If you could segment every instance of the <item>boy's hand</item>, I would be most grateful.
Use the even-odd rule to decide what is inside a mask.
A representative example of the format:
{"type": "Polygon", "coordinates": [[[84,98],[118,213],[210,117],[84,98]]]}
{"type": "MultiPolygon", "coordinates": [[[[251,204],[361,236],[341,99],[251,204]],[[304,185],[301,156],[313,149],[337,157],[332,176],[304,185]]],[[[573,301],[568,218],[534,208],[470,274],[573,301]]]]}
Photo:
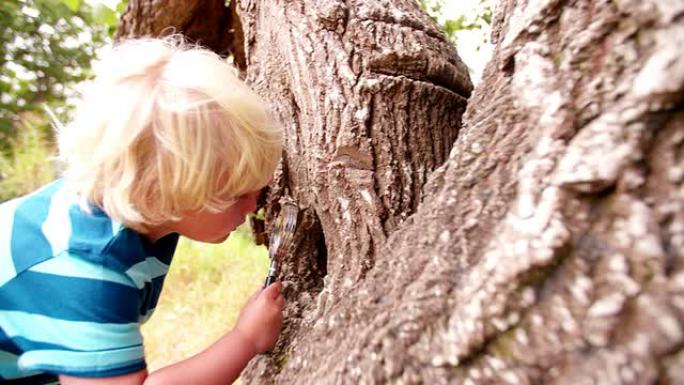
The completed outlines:
{"type": "Polygon", "coordinates": [[[243,308],[236,323],[235,330],[252,343],[254,348],[257,353],[262,353],[272,349],[277,340],[281,330],[283,318],[282,311],[284,304],[284,298],[281,293],[282,285],[280,282],[276,282],[263,289],[260,289],[250,297],[247,303],[243,308]]]}

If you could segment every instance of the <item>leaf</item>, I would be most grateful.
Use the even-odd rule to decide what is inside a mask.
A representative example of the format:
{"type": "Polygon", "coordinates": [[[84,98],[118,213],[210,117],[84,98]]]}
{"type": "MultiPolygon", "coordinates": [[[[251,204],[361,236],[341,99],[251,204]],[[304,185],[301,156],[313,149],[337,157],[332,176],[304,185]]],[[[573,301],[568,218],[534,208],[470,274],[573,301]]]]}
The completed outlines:
{"type": "Polygon", "coordinates": [[[69,9],[73,12],[75,12],[79,10],[81,4],[81,0],[63,0],[64,4],[66,4],[69,9]]]}
{"type": "Polygon", "coordinates": [[[93,18],[96,23],[103,24],[111,28],[115,28],[118,22],[118,18],[116,12],[110,8],[105,5],[100,3],[96,5],[93,9],[93,18]]]}
{"type": "Polygon", "coordinates": [[[116,8],[117,13],[121,14],[124,13],[128,3],[128,0],[121,0],[118,4],[116,8]]]}

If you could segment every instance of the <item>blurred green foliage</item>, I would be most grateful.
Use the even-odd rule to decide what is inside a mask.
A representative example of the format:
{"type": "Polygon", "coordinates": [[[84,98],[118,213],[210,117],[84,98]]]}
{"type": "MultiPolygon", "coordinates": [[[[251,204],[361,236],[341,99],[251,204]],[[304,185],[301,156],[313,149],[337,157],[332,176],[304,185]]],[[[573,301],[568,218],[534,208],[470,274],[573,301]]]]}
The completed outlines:
{"type": "Polygon", "coordinates": [[[0,153],[0,203],[18,196],[26,194],[55,179],[57,175],[57,168],[52,158],[54,151],[49,139],[45,137],[45,132],[39,128],[43,122],[25,120],[20,123],[21,126],[16,136],[11,139],[10,143],[14,150],[11,155],[0,153]]]}
{"type": "MultiPolygon", "coordinates": [[[[479,0],[479,11],[472,15],[459,15],[455,18],[451,18],[444,14],[444,8],[448,0],[417,0],[420,5],[442,29],[450,40],[456,43],[456,32],[466,30],[490,30],[493,12],[492,7],[484,0],[479,0]]],[[[449,0],[452,1],[459,1],[457,0],[449,0]]]]}
{"type": "MultiPolygon", "coordinates": [[[[0,4],[0,23],[5,27],[0,30],[0,61],[2,65],[0,71],[0,150],[8,152],[19,130],[25,127],[22,122],[27,113],[42,115],[44,106],[51,108],[61,117],[66,115],[65,101],[70,95],[70,87],[90,76],[90,63],[96,53],[96,49],[104,44],[107,38],[107,27],[99,23],[93,7],[79,0],[3,0],[0,4]]],[[[48,125],[43,123],[42,127],[48,133],[48,125]]]]}
{"type": "Polygon", "coordinates": [[[56,152],[53,144],[54,138],[45,109],[50,108],[62,122],[69,119],[70,106],[69,99],[76,96],[74,89],[77,84],[91,76],[91,61],[96,57],[98,49],[111,40],[120,14],[126,6],[127,0],[120,1],[116,10],[109,8],[105,4],[80,0],[0,0],[0,21],[4,28],[0,29],[0,132],[0,202],[16,196],[25,194],[56,177],[57,171],[52,158],[56,152]]]}

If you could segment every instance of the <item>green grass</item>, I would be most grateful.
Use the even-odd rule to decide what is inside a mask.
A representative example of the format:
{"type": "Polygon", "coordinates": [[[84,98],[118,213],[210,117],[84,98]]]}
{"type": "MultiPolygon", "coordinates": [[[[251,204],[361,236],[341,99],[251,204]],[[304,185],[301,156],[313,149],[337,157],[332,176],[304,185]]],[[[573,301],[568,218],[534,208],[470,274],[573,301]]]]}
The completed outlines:
{"type": "Polygon", "coordinates": [[[51,160],[55,151],[53,147],[37,125],[31,122],[27,122],[22,124],[18,131],[17,137],[10,143],[13,149],[13,153],[0,153],[0,203],[18,196],[24,195],[48,183],[57,177],[57,167],[51,160]]]}
{"type": "Polygon", "coordinates": [[[168,273],[158,306],[153,316],[142,328],[148,367],[151,371],[189,357],[203,350],[232,328],[243,305],[252,293],[262,285],[268,269],[268,259],[266,247],[255,245],[250,235],[248,225],[243,225],[231,234],[225,242],[219,245],[202,244],[182,238],[168,273]]]}

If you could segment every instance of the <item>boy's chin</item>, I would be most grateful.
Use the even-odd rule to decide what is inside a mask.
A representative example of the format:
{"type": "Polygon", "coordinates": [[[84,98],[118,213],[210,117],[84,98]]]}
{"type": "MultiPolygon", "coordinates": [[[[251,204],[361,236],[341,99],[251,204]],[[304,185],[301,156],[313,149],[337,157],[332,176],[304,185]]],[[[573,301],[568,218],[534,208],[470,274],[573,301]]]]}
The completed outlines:
{"type": "Polygon", "coordinates": [[[186,236],[189,238],[193,240],[194,241],[205,243],[218,244],[222,243],[227,239],[230,234],[230,231],[228,234],[217,236],[212,238],[210,237],[201,237],[193,236],[195,237],[186,236]]]}
{"type": "Polygon", "coordinates": [[[203,241],[207,243],[218,244],[223,243],[228,237],[230,234],[230,232],[217,238],[205,241],[203,241]]]}

